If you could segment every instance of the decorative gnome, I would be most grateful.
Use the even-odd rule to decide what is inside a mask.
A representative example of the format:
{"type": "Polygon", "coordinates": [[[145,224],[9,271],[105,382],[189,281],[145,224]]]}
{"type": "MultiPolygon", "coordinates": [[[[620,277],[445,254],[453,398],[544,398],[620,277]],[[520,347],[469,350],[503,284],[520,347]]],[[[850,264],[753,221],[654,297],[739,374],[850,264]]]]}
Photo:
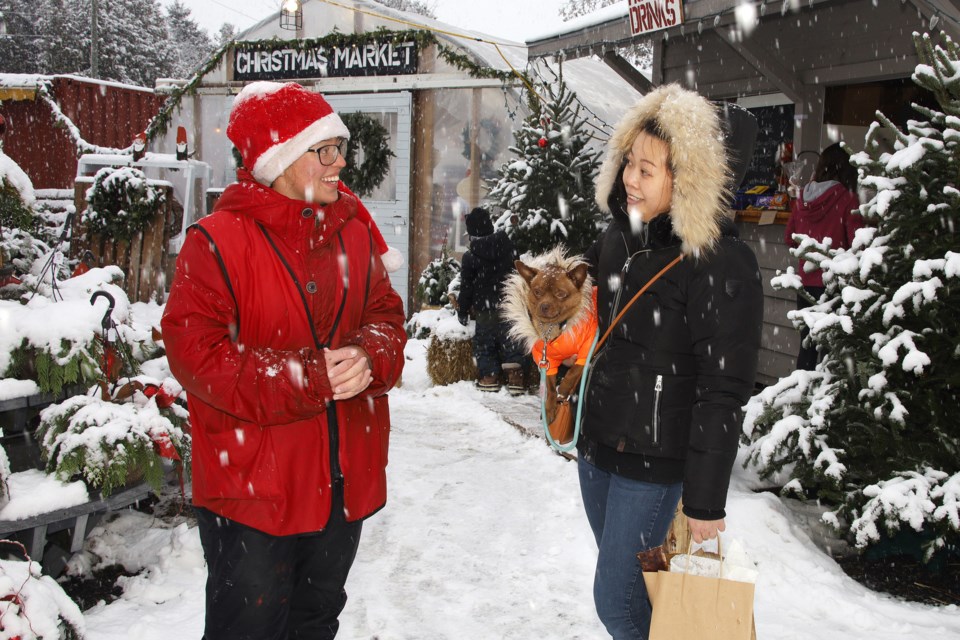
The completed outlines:
{"type": "MultiPolygon", "coordinates": [[[[292,82],[283,83],[260,81],[247,85],[237,99],[243,102],[234,106],[234,113],[239,109],[249,112],[243,121],[270,122],[274,113],[298,113],[297,118],[288,118],[273,131],[238,131],[235,124],[231,124],[234,138],[246,141],[244,148],[238,148],[244,164],[258,182],[269,185],[300,155],[321,139],[338,137],[349,139],[350,133],[338,115],[321,95],[292,82]]],[[[371,214],[360,199],[340,180],[338,190],[354,197],[358,204],[356,218],[367,225],[388,272],[395,272],[403,265],[404,257],[398,250],[387,245],[371,214]]]]}
{"type": "Polygon", "coordinates": [[[132,146],[133,160],[138,161],[144,157],[146,148],[146,136],[144,132],[141,132],[136,135],[133,140],[132,146]]]}
{"type": "Polygon", "coordinates": [[[188,159],[188,152],[187,135],[185,127],[179,126],[177,130],[176,141],[176,159],[180,161],[184,161],[188,159]]]}

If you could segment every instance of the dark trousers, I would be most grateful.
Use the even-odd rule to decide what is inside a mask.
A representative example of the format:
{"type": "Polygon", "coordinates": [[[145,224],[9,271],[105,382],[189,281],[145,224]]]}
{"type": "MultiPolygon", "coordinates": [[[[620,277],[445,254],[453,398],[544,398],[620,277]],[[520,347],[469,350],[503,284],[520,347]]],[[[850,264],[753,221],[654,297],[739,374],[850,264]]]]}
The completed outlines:
{"type": "Polygon", "coordinates": [[[223,517],[203,508],[196,508],[200,536],[208,570],[204,640],[327,640],[335,638],[339,626],[338,617],[346,602],[345,581],[356,555],[363,522],[346,522],[343,515],[342,489],[337,491],[330,522],[323,532],[290,536],[273,536],[223,517]]]}
{"type": "MultiPolygon", "coordinates": [[[[813,371],[823,356],[826,347],[821,346],[819,352],[816,344],[811,341],[808,342],[809,331],[805,326],[800,332],[800,338],[801,342],[797,360],[797,369],[813,371]]],[[[805,286],[804,290],[816,300],[825,292],[825,287],[805,286]]],[[[798,310],[807,308],[813,305],[803,296],[798,294],[797,299],[797,306],[798,310]]]]}
{"type": "Polygon", "coordinates": [[[502,365],[510,363],[522,365],[527,352],[522,345],[508,337],[508,324],[502,320],[497,312],[478,312],[475,321],[475,334],[473,340],[473,351],[477,364],[479,378],[489,375],[499,375],[502,365]]]}

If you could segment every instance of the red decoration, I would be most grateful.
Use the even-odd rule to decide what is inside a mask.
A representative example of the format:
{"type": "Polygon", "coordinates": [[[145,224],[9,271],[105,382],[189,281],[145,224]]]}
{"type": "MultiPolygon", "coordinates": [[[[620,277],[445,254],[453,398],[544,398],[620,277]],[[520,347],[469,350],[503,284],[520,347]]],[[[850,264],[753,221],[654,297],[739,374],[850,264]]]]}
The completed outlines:
{"type": "Polygon", "coordinates": [[[181,126],[177,128],[176,145],[176,160],[188,160],[188,150],[187,133],[185,127],[181,126]]]}
{"type": "Polygon", "coordinates": [[[538,145],[540,148],[544,148],[547,146],[548,142],[546,138],[545,137],[541,137],[538,141],[538,145]]]}
{"type": "Polygon", "coordinates": [[[166,408],[174,404],[176,397],[171,394],[163,387],[151,384],[149,384],[144,387],[143,392],[148,398],[156,397],[156,403],[159,408],[166,408]]]}

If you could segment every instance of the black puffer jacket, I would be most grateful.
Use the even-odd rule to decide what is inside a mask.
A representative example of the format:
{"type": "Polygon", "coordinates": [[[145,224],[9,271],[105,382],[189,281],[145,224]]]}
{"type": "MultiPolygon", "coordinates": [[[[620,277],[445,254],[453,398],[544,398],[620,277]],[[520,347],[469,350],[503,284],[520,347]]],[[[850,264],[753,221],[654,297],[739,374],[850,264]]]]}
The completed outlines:
{"type": "Polygon", "coordinates": [[[504,281],[513,270],[516,253],[513,243],[502,230],[492,234],[471,238],[470,248],[462,257],[460,294],[458,300],[458,314],[461,321],[465,323],[470,312],[479,313],[496,311],[500,303],[504,281]]]}
{"type": "MultiPolygon", "coordinates": [[[[727,220],[721,224],[721,237],[714,250],[698,258],[688,255],[662,277],[626,312],[593,362],[584,415],[580,454],[598,467],[638,480],[665,483],[684,481],[683,500],[686,515],[709,521],[724,517],[725,499],[742,423],[742,408],[753,391],[760,337],[763,297],[757,262],[751,250],[739,240],[735,225],[727,220]]],[[[598,283],[598,316],[602,334],[616,314],[658,271],[681,253],[681,240],[674,234],[671,216],[664,213],[650,222],[639,236],[631,233],[629,221],[622,208],[616,206],[611,224],[587,255],[598,283]]]]}

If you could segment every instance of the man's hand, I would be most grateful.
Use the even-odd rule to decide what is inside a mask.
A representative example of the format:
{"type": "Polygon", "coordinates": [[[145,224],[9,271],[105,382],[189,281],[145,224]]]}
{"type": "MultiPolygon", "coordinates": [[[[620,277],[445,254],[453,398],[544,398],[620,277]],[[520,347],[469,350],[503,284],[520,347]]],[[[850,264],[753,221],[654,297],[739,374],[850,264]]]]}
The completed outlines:
{"type": "Polygon", "coordinates": [[[690,532],[695,543],[699,543],[716,538],[720,532],[725,531],[725,523],[724,519],[714,520],[710,521],[698,520],[687,516],[690,532]]]}
{"type": "Polygon", "coordinates": [[[349,346],[334,350],[324,349],[324,355],[329,383],[334,393],[333,400],[343,400],[351,398],[365,390],[370,384],[372,380],[372,373],[370,367],[370,358],[363,348],[355,346],[349,346]]]}

